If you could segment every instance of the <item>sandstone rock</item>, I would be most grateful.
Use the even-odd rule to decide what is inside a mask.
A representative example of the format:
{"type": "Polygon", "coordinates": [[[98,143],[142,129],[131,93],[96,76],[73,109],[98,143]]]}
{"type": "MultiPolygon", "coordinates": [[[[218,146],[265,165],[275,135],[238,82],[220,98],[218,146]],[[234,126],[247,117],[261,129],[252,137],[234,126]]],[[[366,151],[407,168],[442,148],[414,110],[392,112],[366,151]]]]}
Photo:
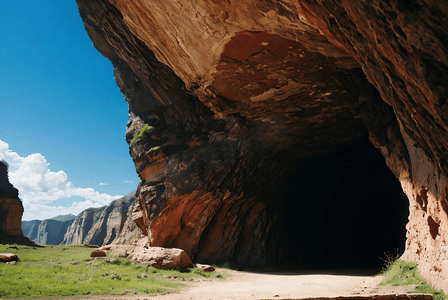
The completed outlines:
{"type": "Polygon", "coordinates": [[[133,252],[128,256],[129,259],[144,265],[152,266],[158,269],[174,269],[179,268],[181,269],[193,267],[193,264],[187,254],[184,250],[172,248],[170,249],[159,247],[152,247],[146,248],[137,246],[133,252]]]}
{"type": "Polygon", "coordinates": [[[10,253],[0,253],[0,262],[5,262],[18,261],[19,259],[17,255],[10,253]]]}
{"type": "Polygon", "coordinates": [[[23,213],[23,206],[21,201],[18,196],[18,190],[11,185],[8,178],[8,167],[7,163],[2,160],[0,162],[0,230],[10,235],[22,235],[21,224],[21,220],[23,213]]]}
{"type": "Polygon", "coordinates": [[[196,264],[196,267],[204,271],[205,272],[214,272],[215,270],[216,269],[212,266],[204,264],[196,264]]]}
{"type": "Polygon", "coordinates": [[[448,7],[444,1],[367,1],[363,0],[319,1],[304,0],[282,1],[198,1],[189,4],[171,0],[163,1],[77,0],[84,25],[96,48],[113,63],[116,81],[130,108],[126,136],[140,182],[136,194],[139,202],[134,218],[151,245],[184,249],[193,259],[208,262],[230,261],[239,265],[266,265],[283,259],[298,266],[318,262],[322,248],[331,255],[325,263],[338,259],[342,265],[352,261],[355,265],[372,260],[383,247],[388,250],[402,249],[403,230],[409,212],[405,259],[418,261],[421,274],[432,284],[445,290],[448,285],[447,245],[448,237],[448,150],[448,91],[445,83],[448,79],[448,37],[445,29],[448,7]],[[147,124],[153,126],[141,138],[131,144],[133,138],[147,124]],[[403,206],[403,190],[406,194],[410,205],[403,206]],[[392,177],[385,163],[399,181],[392,177]],[[372,145],[381,151],[382,158],[372,145]]]}
{"type": "Polygon", "coordinates": [[[99,257],[106,257],[107,255],[105,251],[101,250],[96,250],[91,253],[90,257],[94,258],[99,257]]]}
{"type": "Polygon", "coordinates": [[[189,268],[194,266],[186,252],[181,249],[155,247],[124,245],[111,245],[110,250],[116,255],[129,259],[142,265],[152,266],[159,269],[164,269],[189,268]]]}

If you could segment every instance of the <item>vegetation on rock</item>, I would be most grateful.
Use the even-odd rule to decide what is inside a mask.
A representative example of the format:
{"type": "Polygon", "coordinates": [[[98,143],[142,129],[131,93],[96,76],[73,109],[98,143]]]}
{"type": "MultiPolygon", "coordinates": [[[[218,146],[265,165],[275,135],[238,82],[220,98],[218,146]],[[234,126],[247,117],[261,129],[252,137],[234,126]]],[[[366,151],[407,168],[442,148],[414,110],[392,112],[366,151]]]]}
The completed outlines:
{"type": "Polygon", "coordinates": [[[144,125],[144,126],[137,135],[135,135],[131,141],[131,144],[137,140],[138,138],[142,137],[145,131],[153,128],[154,127],[147,124],[144,125]]]}

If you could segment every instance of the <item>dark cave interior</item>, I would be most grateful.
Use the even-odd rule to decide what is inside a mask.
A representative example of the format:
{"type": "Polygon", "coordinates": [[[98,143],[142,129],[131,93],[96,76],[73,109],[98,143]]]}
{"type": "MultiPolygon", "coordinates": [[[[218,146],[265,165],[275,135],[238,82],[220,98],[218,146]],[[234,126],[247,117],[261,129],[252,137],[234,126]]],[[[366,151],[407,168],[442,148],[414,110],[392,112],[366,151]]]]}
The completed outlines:
{"type": "Polygon", "coordinates": [[[404,252],[407,219],[409,214],[408,201],[398,181],[388,168],[382,155],[365,137],[330,154],[297,160],[296,173],[288,177],[288,187],[282,197],[280,210],[283,216],[279,231],[280,248],[278,261],[282,264],[298,268],[366,268],[383,266],[386,253],[397,255],[404,252]]]}

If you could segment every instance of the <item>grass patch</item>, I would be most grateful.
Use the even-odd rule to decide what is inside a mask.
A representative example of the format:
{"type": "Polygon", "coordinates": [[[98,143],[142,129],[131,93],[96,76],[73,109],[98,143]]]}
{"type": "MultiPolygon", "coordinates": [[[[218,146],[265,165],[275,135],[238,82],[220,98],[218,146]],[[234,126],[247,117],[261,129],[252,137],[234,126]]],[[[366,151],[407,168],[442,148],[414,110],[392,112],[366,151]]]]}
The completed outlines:
{"type": "Polygon", "coordinates": [[[382,272],[385,278],[379,285],[391,285],[395,286],[402,285],[416,285],[416,289],[410,293],[421,293],[432,294],[435,300],[444,300],[447,298],[443,291],[439,291],[427,285],[424,279],[422,278],[417,269],[417,264],[414,262],[409,262],[397,259],[395,261],[388,263],[382,272]]]}
{"type": "Polygon", "coordinates": [[[151,267],[141,266],[123,258],[110,261],[103,259],[91,259],[90,254],[93,250],[82,245],[66,246],[55,246],[45,245],[41,248],[35,248],[28,246],[15,245],[18,249],[13,248],[9,245],[0,245],[0,252],[16,253],[21,261],[16,265],[0,264],[0,298],[18,298],[79,295],[124,294],[147,294],[166,293],[178,291],[185,281],[197,278],[221,278],[215,273],[206,273],[195,268],[182,271],[176,270],[161,270],[151,267]]]}

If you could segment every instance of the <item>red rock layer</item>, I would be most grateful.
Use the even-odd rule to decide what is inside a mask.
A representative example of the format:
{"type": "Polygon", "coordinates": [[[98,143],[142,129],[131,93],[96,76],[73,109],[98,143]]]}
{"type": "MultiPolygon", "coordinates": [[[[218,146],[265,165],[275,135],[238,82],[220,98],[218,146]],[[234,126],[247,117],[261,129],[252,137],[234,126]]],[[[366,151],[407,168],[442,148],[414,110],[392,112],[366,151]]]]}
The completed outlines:
{"type": "Polygon", "coordinates": [[[367,137],[380,150],[410,201],[410,210],[405,259],[416,260],[423,275],[429,282],[441,288],[448,287],[448,267],[445,249],[448,242],[447,177],[448,129],[447,107],[448,35],[444,28],[448,15],[448,6],[442,1],[319,0],[273,1],[242,0],[177,2],[169,0],[165,1],[77,0],[84,24],[96,47],[114,63],[116,81],[129,105],[130,117],[126,137],[129,142],[147,124],[154,127],[130,146],[130,153],[141,179],[138,190],[140,206],[136,219],[154,246],[170,246],[183,248],[195,259],[231,260],[241,264],[265,264],[271,256],[279,256],[276,203],[281,201],[278,189],[296,167],[296,160],[332,153],[367,137]],[[368,80],[377,90],[370,87],[356,67],[361,67],[368,80]]]}
{"type": "Polygon", "coordinates": [[[9,182],[7,173],[8,167],[4,161],[0,161],[0,231],[10,235],[22,235],[21,225],[21,221],[23,213],[23,206],[21,201],[18,197],[18,190],[13,187],[9,182]]]}

